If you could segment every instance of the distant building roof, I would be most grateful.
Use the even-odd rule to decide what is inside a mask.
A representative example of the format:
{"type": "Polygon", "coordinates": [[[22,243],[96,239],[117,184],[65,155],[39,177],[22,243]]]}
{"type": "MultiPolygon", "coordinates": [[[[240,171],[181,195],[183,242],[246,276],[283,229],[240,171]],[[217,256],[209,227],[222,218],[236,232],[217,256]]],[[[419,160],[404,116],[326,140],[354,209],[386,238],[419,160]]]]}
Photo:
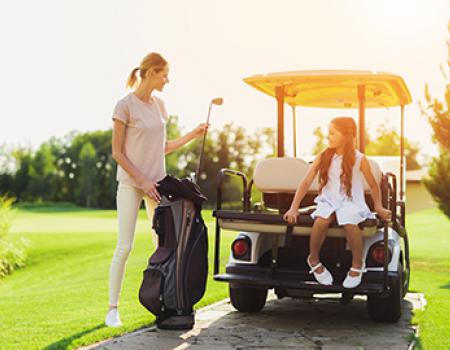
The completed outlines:
{"type": "Polygon", "coordinates": [[[423,178],[427,176],[428,174],[428,169],[426,168],[420,168],[422,169],[414,170],[410,170],[406,171],[406,181],[409,182],[421,182],[423,178]]]}

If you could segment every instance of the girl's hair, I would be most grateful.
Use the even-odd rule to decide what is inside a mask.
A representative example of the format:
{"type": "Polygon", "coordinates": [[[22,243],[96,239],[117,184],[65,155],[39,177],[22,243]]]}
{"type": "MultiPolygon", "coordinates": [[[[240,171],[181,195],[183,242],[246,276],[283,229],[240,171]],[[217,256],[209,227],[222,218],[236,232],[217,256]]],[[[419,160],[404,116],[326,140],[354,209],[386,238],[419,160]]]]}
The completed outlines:
{"type": "Polygon", "coordinates": [[[130,74],[128,78],[126,86],[132,88],[137,84],[137,78],[136,74],[138,70],[140,79],[144,78],[146,73],[149,69],[153,69],[157,73],[164,69],[168,63],[159,53],[152,52],[144,57],[140,64],[140,66],[133,69],[130,74]]]}
{"type": "MultiPolygon", "coordinates": [[[[355,146],[354,141],[356,137],[356,124],[352,117],[337,117],[332,120],[330,124],[333,124],[338,131],[343,134],[345,138],[344,145],[344,150],[342,164],[342,170],[340,180],[344,187],[346,193],[351,199],[352,195],[351,191],[352,185],[352,171],[355,160],[355,146]]],[[[328,171],[333,157],[336,152],[335,148],[326,148],[321,154],[319,164],[319,182],[320,188],[319,193],[328,182],[328,171]]]]}

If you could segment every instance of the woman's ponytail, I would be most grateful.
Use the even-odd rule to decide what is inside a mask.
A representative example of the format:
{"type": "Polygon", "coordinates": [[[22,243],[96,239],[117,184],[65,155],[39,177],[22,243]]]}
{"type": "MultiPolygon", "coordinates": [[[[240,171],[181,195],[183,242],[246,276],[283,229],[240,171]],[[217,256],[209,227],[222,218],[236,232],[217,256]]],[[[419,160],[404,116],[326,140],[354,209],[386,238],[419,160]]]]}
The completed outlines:
{"type": "Polygon", "coordinates": [[[139,69],[139,67],[135,67],[131,72],[128,78],[126,86],[128,88],[134,88],[135,84],[136,84],[137,80],[136,74],[139,69]]]}

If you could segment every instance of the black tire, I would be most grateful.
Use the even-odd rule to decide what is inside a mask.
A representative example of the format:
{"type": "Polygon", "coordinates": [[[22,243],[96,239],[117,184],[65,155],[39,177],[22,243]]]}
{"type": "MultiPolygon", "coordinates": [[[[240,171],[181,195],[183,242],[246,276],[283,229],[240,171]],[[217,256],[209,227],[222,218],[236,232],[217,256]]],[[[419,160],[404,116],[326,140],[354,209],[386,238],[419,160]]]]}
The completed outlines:
{"type": "MultiPolygon", "coordinates": [[[[410,268],[409,247],[409,241],[407,233],[404,238],[405,254],[405,260],[404,258],[406,268],[405,269],[404,273],[403,290],[403,294],[402,292],[403,297],[405,297],[409,289],[410,275],[410,268]]],[[[403,269],[403,264],[402,267],[403,269]]]]}
{"type": "Polygon", "coordinates": [[[267,289],[256,288],[248,287],[233,287],[229,286],[229,292],[230,300],[234,308],[241,312],[260,312],[264,306],[266,301],[267,295],[267,289]]]}
{"type": "Polygon", "coordinates": [[[398,321],[401,316],[401,312],[403,296],[403,276],[402,265],[403,264],[399,263],[398,273],[398,277],[393,284],[389,295],[385,297],[382,297],[374,295],[369,295],[367,299],[367,308],[369,316],[372,320],[377,322],[394,323],[398,321]]]}

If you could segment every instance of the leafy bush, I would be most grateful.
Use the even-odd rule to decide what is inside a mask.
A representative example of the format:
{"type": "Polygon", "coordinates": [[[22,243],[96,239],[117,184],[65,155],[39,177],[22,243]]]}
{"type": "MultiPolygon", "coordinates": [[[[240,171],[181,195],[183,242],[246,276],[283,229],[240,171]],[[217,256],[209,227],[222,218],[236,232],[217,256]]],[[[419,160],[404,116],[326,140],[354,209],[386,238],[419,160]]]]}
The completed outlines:
{"type": "Polygon", "coordinates": [[[429,175],[424,181],[425,186],[428,190],[434,199],[438,204],[440,209],[446,216],[450,218],[450,153],[443,149],[441,149],[440,156],[433,159],[429,171],[429,175]]]}
{"type": "Polygon", "coordinates": [[[27,241],[22,238],[12,239],[9,234],[11,225],[13,212],[12,208],[13,198],[9,198],[5,197],[0,197],[0,278],[1,278],[11,273],[16,269],[25,265],[26,257],[26,251],[27,241]]]}

